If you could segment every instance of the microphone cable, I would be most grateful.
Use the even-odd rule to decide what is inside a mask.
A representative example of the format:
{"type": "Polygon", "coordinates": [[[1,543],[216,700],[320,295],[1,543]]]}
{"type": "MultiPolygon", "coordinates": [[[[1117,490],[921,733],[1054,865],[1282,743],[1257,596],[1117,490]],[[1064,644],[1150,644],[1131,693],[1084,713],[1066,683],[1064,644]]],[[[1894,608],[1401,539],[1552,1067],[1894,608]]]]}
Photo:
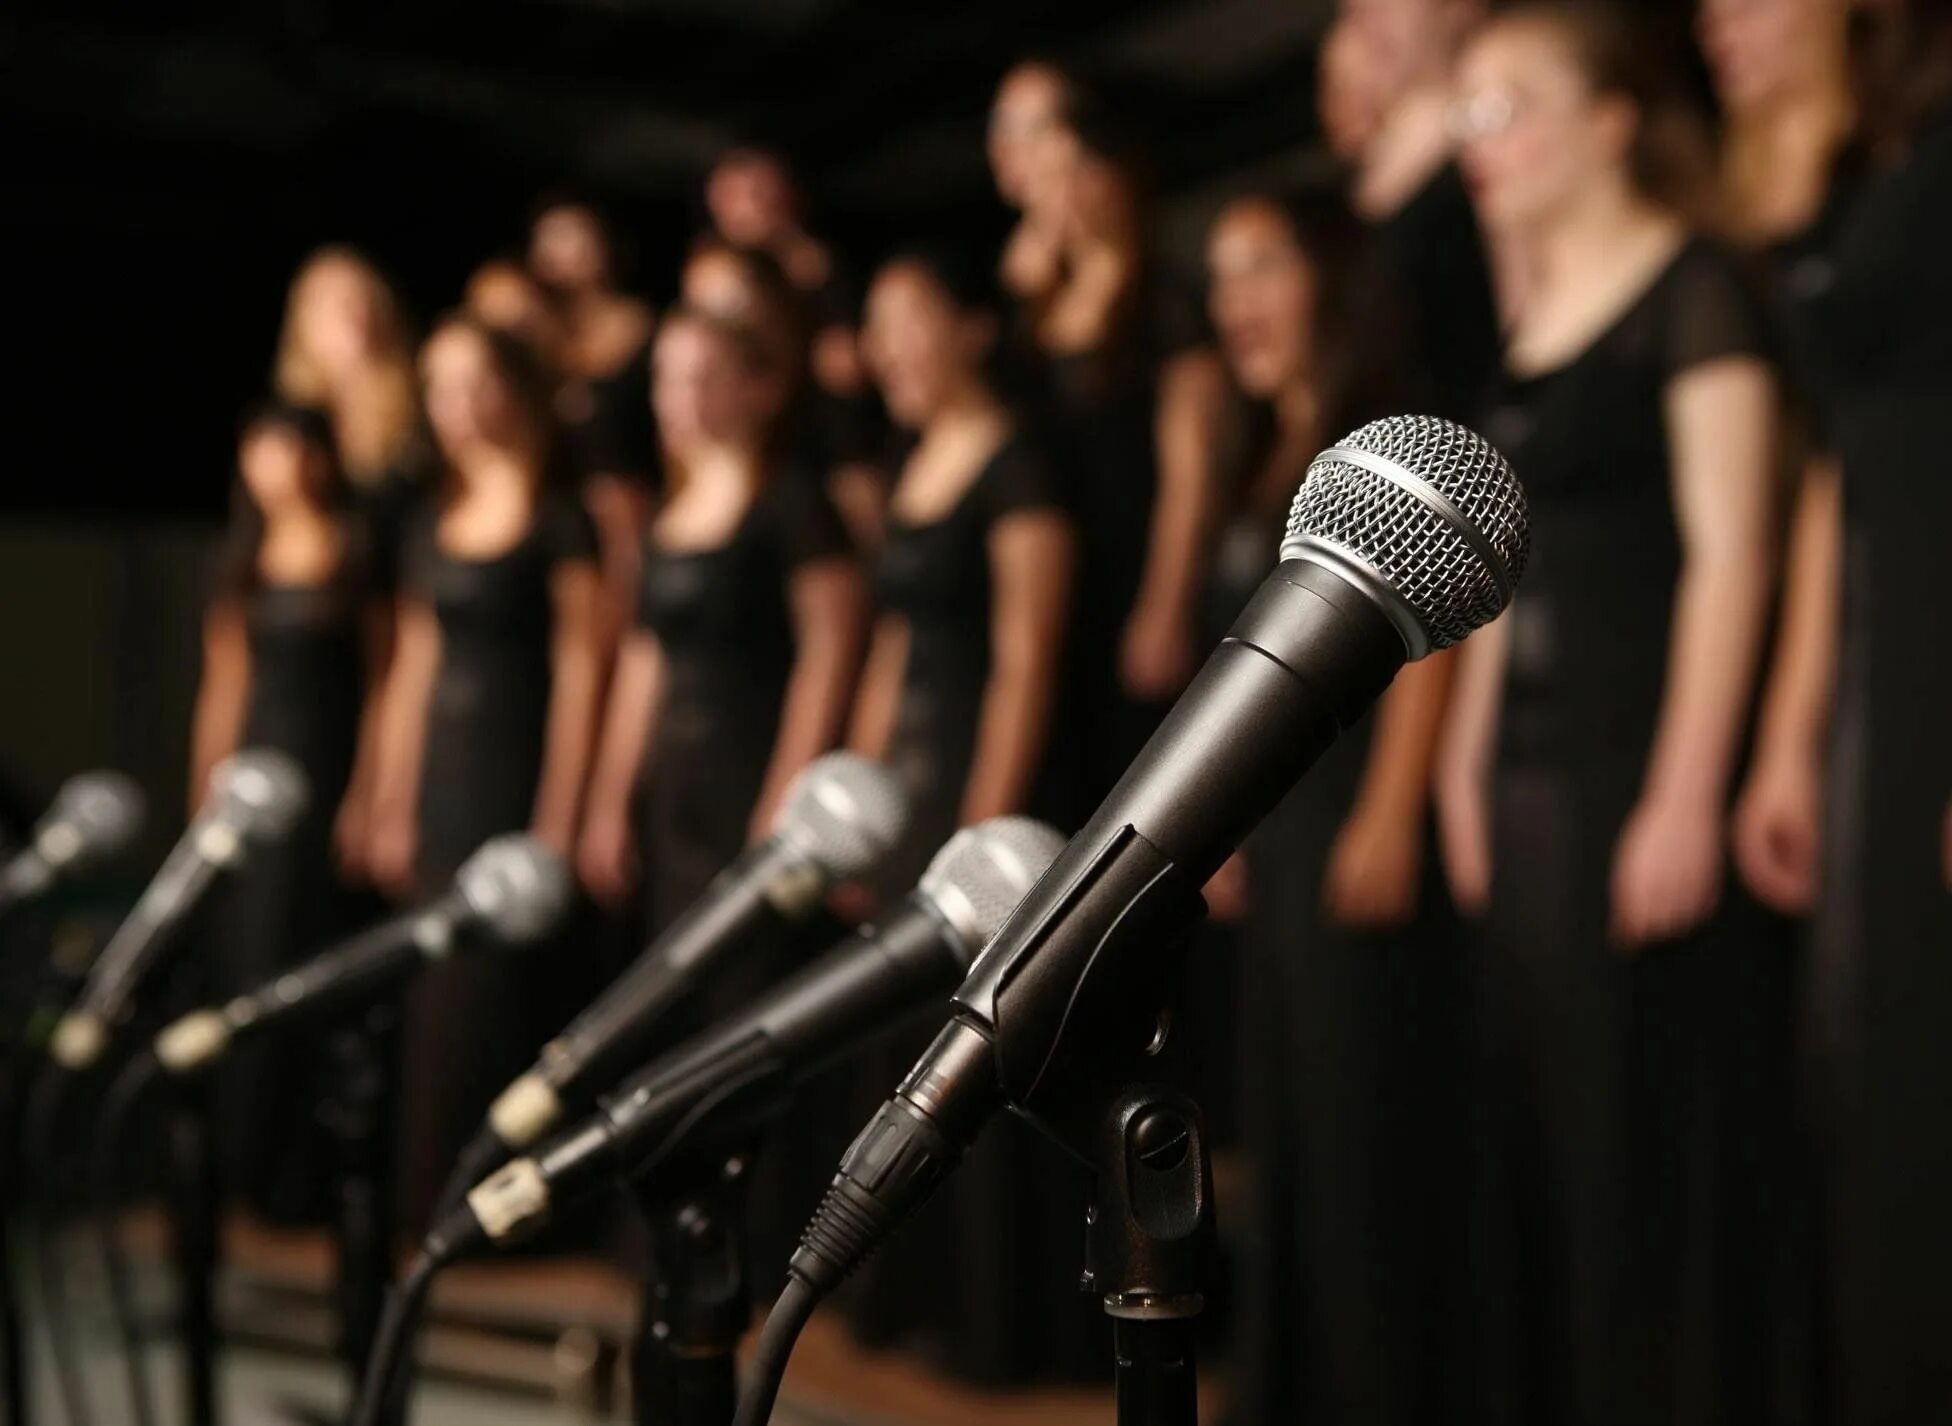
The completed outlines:
{"type": "Polygon", "coordinates": [[[113,1219],[116,1156],[129,1116],[160,1073],[161,1065],[152,1051],[145,1049],[126,1062],[113,1080],[100,1105],[84,1200],[95,1221],[94,1235],[105,1277],[117,1346],[123,1359],[134,1426],[157,1426],[159,1415],[152,1383],[142,1357],[141,1334],[131,1261],[113,1219]]]}
{"type": "Polygon", "coordinates": [[[820,1304],[820,1297],[803,1279],[791,1274],[769,1313],[758,1338],[740,1392],[740,1400],[733,1426],[763,1426],[770,1421],[794,1346],[820,1304]]]}
{"type": "MultiPolygon", "coordinates": [[[[37,1205],[29,1217],[36,1230],[31,1254],[40,1296],[61,1408],[68,1426],[94,1426],[74,1321],[74,1308],[57,1254],[53,1219],[44,1202],[37,1205]]],[[[44,1192],[55,1171],[59,1116],[72,1075],[58,1065],[48,1065],[34,1078],[25,1107],[22,1135],[25,1161],[41,1165],[44,1192]]]]}

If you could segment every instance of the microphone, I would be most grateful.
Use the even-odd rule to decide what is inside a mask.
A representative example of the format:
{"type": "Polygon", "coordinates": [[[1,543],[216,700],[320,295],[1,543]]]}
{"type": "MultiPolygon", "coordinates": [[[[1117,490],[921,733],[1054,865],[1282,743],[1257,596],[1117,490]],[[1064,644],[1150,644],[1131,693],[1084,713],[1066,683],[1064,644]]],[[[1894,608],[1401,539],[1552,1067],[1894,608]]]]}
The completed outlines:
{"type": "Polygon", "coordinates": [[[444,960],[477,930],[496,947],[515,947],[539,941],[562,921],[572,902],[573,884],[565,863],[542,843],[527,834],[509,834],[486,841],[458,870],[452,890],[427,905],[389,919],[219,1007],[194,1010],[157,1033],[151,1049],[163,1071],[185,1076],[221,1057],[235,1041],[272,1031],[294,1019],[322,1014],[363,1001],[423,965],[444,960]]]}
{"type": "Polygon", "coordinates": [[[59,880],[104,862],[122,851],[140,831],[146,812],[146,801],[135,781],[120,772],[104,770],[78,774],[63,784],[33,831],[31,843],[0,869],[0,913],[45,893],[59,880]]]}
{"type": "Polygon", "coordinates": [[[482,1238],[500,1242],[540,1224],[554,1208],[621,1173],[642,1175],[701,1141],[714,1146],[775,1116],[801,1082],[864,1041],[895,1026],[954,987],[973,957],[1065,845],[1061,834],[1042,822],[1023,817],[999,817],[959,832],[934,857],[914,891],[877,924],[861,929],[735,1016],[665,1055],[600,1099],[598,1112],[533,1155],[510,1163],[477,1186],[453,1219],[430,1237],[451,1254],[482,1238]]]}
{"type": "Polygon", "coordinates": [[[272,749],[249,749],[234,754],[213,768],[204,804],[129,915],[97,958],[73,1008],[55,1025],[48,1053],[61,1067],[76,1071],[95,1063],[107,1049],[112,1029],[127,1016],[137,984],[165,950],[197,903],[221,873],[246,861],[252,846],[273,843],[286,835],[305,809],[309,793],[303,772],[288,756],[272,749]]]}
{"type": "Polygon", "coordinates": [[[838,751],[812,761],[789,788],[770,837],[740,856],[714,879],[701,899],[654,941],[623,975],[542,1050],[534,1067],[511,1083],[490,1108],[486,1129],[504,1149],[519,1150],[537,1141],[563,1116],[569,1095],[612,1078],[637,1052],[656,1017],[698,985],[711,965],[724,956],[804,920],[820,905],[829,887],[871,872],[893,849],[907,827],[907,797],[894,775],[878,763],[838,751]]]}
{"type": "MultiPolygon", "coordinates": [[[[1315,458],[1294,501],[1279,563],[1103,804],[999,930],[954,997],[954,1017],[849,1151],[790,1264],[795,1287],[752,1380],[760,1387],[814,1301],[838,1284],[950,1172],[992,1114],[1005,1105],[1058,1129],[1087,1111],[1080,1090],[1123,1075],[1158,1034],[1160,977],[1148,958],[1177,945],[1204,910],[1201,886],[1332,741],[1373,703],[1405,662],[1456,643],[1507,606],[1530,551],[1526,497],[1502,456],[1473,431],[1433,417],[1395,417],[1367,424],[1315,458]]],[[[765,1420],[763,1387],[740,1422],[765,1420]]]]}

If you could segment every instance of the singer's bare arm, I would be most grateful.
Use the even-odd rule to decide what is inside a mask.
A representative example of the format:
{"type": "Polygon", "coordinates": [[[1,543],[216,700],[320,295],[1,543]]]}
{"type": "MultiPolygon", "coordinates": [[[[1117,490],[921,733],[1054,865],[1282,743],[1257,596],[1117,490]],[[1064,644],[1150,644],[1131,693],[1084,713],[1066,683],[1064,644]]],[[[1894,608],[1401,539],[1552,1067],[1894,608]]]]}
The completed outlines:
{"type": "Polygon", "coordinates": [[[1025,509],[999,519],[987,536],[992,588],[991,623],[991,665],[982,700],[970,770],[959,812],[962,825],[1021,811],[1046,748],[1070,602],[1076,543],[1067,518],[1051,509],[1025,509]]]}
{"type": "Polygon", "coordinates": [[[375,882],[395,894],[409,890],[416,853],[415,824],[427,720],[441,657],[441,640],[436,614],[427,603],[411,598],[400,600],[395,621],[395,647],[381,698],[378,764],[372,813],[373,828],[369,859],[375,882]]]}
{"type": "Polygon", "coordinates": [[[251,675],[248,643],[241,609],[234,600],[221,599],[213,603],[204,617],[202,638],[203,664],[193,719],[188,797],[192,816],[204,798],[211,770],[217,763],[237,750],[245,717],[251,675]]]}
{"type": "Polygon", "coordinates": [[[896,727],[910,635],[905,618],[891,612],[876,619],[849,726],[848,750],[877,761],[885,758],[896,727]]]}
{"type": "Polygon", "coordinates": [[[365,685],[348,785],[334,822],[334,845],[343,873],[358,878],[368,874],[367,857],[380,761],[380,745],[383,734],[383,694],[394,651],[396,633],[394,608],[388,600],[375,598],[362,617],[365,685]]]}
{"type": "Polygon", "coordinates": [[[1776,433],[1774,382],[1765,364],[1751,357],[1725,357],[1688,368],[1670,380],[1664,396],[1683,567],[1675,592],[1664,689],[1640,799],[1621,835],[1613,877],[1613,935],[1630,947],[1681,934],[1709,914],[1719,896],[1725,805],[1760,652],[1772,573],[1771,506],[1776,433]]]}
{"type": "Polygon", "coordinates": [[[797,568],[789,578],[788,593],[793,620],[796,652],[783,703],[780,725],[760,795],[752,813],[751,834],[754,841],[768,834],[783,793],[808,762],[833,747],[842,732],[861,657],[867,601],[866,583],[855,560],[844,557],[813,562],[797,568]]]}
{"type": "Polygon", "coordinates": [[[624,474],[594,473],[583,482],[583,504],[597,535],[602,585],[599,614],[598,644],[602,661],[607,667],[631,628],[634,602],[642,561],[644,530],[650,514],[650,501],[642,485],[624,474]]]}
{"type": "Polygon", "coordinates": [[[664,664],[661,646],[649,629],[637,628],[625,637],[619,653],[597,747],[578,850],[578,870],[585,885],[599,900],[615,905],[626,895],[636,875],[636,852],[631,826],[631,803],[643,759],[655,730],[662,696],[664,664]]]}
{"type": "Polygon", "coordinates": [[[1175,356],[1162,370],[1155,426],[1158,484],[1140,587],[1123,638],[1120,670],[1130,693],[1160,700],[1177,695],[1196,665],[1195,609],[1217,497],[1216,452],[1220,450],[1227,403],[1226,373],[1216,353],[1201,348],[1175,356]]]}
{"type": "Polygon", "coordinates": [[[1823,746],[1829,725],[1841,604],[1842,524],[1841,474],[1833,456],[1811,460],[1804,473],[1791,526],[1783,585],[1781,623],[1759,718],[1756,753],[1734,820],[1736,860],[1750,889],[1775,908],[1792,913],[1808,912],[1815,900],[1819,856],[1823,746]]]}
{"type": "Polygon", "coordinates": [[[545,843],[566,856],[572,852],[595,733],[602,677],[602,580],[593,562],[571,561],[557,566],[549,580],[554,619],[551,640],[551,681],[542,764],[530,830],[545,843]]]}
{"type": "Polygon", "coordinates": [[[1493,869],[1490,835],[1489,788],[1491,761],[1499,721],[1512,618],[1509,612],[1470,636],[1455,652],[1451,694],[1435,752],[1433,783],[1444,867],[1454,901],[1467,915],[1481,914],[1488,899],[1493,869]]]}

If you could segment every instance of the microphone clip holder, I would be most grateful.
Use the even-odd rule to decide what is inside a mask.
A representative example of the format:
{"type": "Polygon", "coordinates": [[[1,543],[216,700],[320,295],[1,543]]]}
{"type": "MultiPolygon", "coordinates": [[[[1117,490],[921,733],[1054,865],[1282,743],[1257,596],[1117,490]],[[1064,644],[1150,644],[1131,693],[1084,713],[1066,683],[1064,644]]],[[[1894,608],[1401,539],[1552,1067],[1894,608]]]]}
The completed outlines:
{"type": "Polygon", "coordinates": [[[750,1156],[741,1150],[697,1159],[679,1172],[661,1172],[634,1179],[629,1187],[648,1234],[650,1262],[631,1351],[633,1420],[640,1426],[730,1426],[736,1411],[736,1346],[750,1321],[751,1309],[743,1210],[750,1156]]]}

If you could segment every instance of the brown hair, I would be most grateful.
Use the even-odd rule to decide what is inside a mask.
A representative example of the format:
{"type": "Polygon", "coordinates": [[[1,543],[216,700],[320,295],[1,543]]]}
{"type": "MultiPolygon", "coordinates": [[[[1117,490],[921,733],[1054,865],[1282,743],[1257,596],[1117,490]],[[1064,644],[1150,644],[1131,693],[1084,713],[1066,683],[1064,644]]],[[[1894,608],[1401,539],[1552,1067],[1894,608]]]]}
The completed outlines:
{"type": "Polygon", "coordinates": [[[1488,24],[1537,23],[1553,29],[1565,42],[1572,59],[1596,94],[1624,97],[1634,105],[1639,119],[1628,155],[1629,176],[1644,196],[1693,220],[1704,220],[1714,208],[1713,158],[1704,116],[1676,79],[1682,67],[1666,45],[1660,44],[1648,18],[1611,0],[1522,0],[1495,12],[1488,24]]]}
{"type": "Polygon", "coordinates": [[[1941,0],[1895,0],[1879,7],[1866,27],[1857,62],[1858,97],[1865,132],[1878,158],[1889,161],[1902,154],[1921,126],[1952,101],[1952,6],[1941,0]]]}
{"type": "Polygon", "coordinates": [[[316,249],[301,266],[289,287],[274,367],[273,386],[281,401],[323,409],[331,416],[340,459],[349,481],[356,486],[370,485],[411,464],[418,441],[418,407],[411,332],[394,289],[371,261],[351,246],[331,245],[316,249]],[[373,321],[369,420],[354,421],[338,402],[314,354],[306,349],[301,329],[301,315],[309,288],[319,273],[334,265],[349,270],[364,287],[373,321]]]}

